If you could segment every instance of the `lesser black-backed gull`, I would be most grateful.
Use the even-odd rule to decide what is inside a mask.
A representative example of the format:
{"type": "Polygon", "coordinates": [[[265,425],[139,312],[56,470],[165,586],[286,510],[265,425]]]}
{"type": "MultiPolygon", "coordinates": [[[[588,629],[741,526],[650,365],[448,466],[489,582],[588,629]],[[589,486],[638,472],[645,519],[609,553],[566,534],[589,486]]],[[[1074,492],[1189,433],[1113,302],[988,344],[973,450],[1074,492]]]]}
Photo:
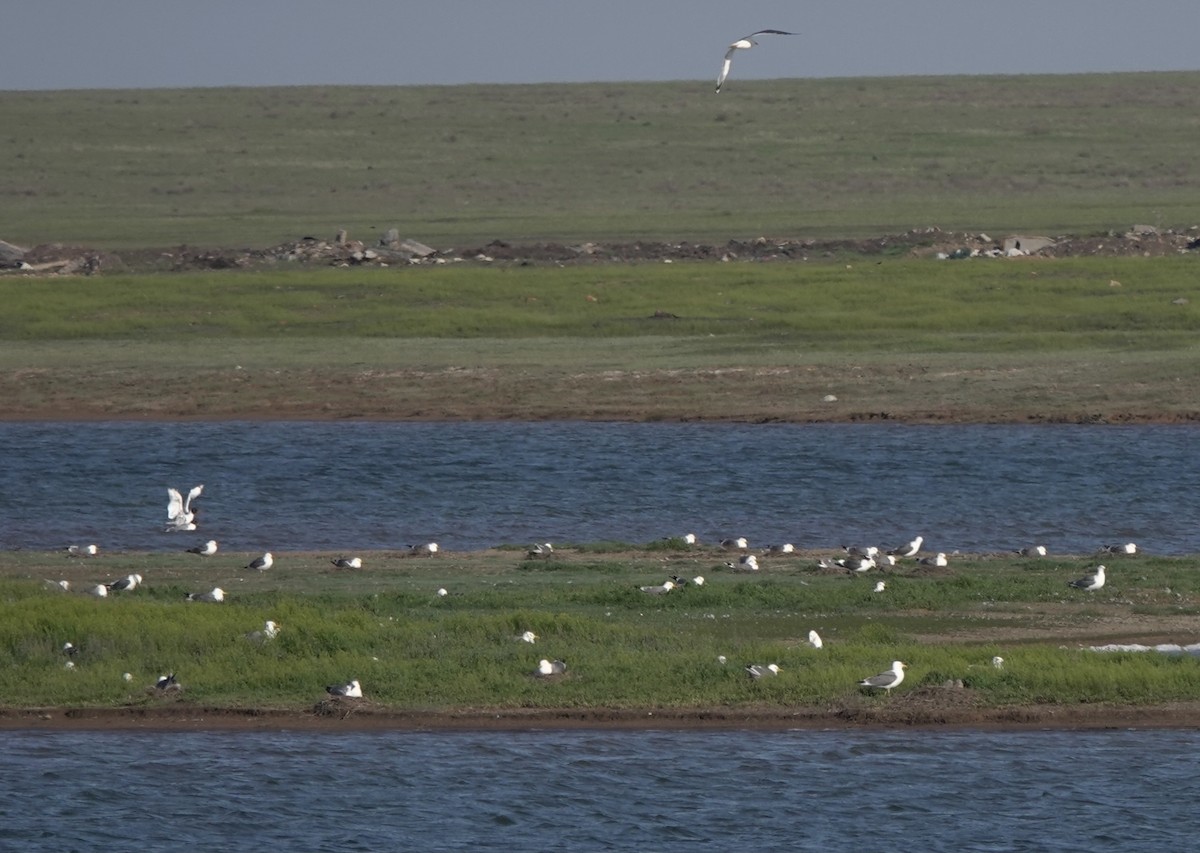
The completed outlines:
{"type": "Polygon", "coordinates": [[[890,695],[890,690],[899,685],[904,680],[904,670],[907,665],[901,661],[897,660],[892,663],[891,669],[857,682],[861,686],[877,689],[885,689],[890,695]]]}
{"type": "Polygon", "coordinates": [[[1072,581],[1067,582],[1069,586],[1086,591],[1093,591],[1102,588],[1105,584],[1106,580],[1105,571],[1106,567],[1102,564],[1080,578],[1072,581]]]}

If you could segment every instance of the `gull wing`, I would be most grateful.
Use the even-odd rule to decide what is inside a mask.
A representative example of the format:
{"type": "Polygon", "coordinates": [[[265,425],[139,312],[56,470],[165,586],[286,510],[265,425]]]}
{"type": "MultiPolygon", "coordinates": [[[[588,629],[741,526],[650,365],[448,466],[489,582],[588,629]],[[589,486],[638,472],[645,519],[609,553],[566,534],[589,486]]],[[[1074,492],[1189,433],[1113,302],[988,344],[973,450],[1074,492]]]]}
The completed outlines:
{"type": "Polygon", "coordinates": [[[168,520],[173,520],[182,514],[184,510],[183,498],[178,490],[169,486],[167,490],[169,498],[167,513],[168,520]]]}

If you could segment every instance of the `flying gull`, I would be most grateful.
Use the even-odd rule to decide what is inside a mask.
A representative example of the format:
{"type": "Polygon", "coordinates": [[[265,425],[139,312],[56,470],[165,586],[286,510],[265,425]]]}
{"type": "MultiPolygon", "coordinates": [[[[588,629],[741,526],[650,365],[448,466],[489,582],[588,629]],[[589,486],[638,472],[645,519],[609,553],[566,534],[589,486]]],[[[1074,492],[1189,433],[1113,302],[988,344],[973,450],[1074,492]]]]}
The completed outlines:
{"type": "Polygon", "coordinates": [[[1104,586],[1106,581],[1105,572],[1105,566],[1101,564],[1083,577],[1069,582],[1068,585],[1075,588],[1087,591],[1092,591],[1097,590],[1104,586]]]}
{"type": "Polygon", "coordinates": [[[884,689],[890,694],[890,690],[900,684],[904,678],[904,670],[907,665],[901,661],[897,660],[892,663],[891,669],[874,676],[863,679],[858,685],[878,689],[884,689]]]}
{"type": "Polygon", "coordinates": [[[211,591],[204,593],[190,593],[186,595],[185,600],[189,601],[204,602],[223,602],[225,594],[223,590],[219,587],[214,587],[211,591]]]}
{"type": "Polygon", "coordinates": [[[196,529],[195,519],[196,511],[192,506],[192,502],[200,497],[204,487],[202,483],[194,487],[189,491],[185,499],[178,490],[172,487],[168,487],[167,531],[192,531],[196,529]]]}
{"type": "Polygon", "coordinates": [[[565,674],[567,670],[567,666],[565,661],[557,659],[553,661],[543,659],[539,661],[538,670],[534,673],[541,677],[555,676],[565,674]]]}
{"type": "Polygon", "coordinates": [[[776,664],[772,663],[767,665],[759,665],[755,664],[746,666],[745,670],[750,677],[754,679],[758,679],[767,676],[774,676],[779,674],[781,668],[776,664]]]}
{"type": "Polygon", "coordinates": [[[795,33],[774,29],[763,29],[755,32],[732,43],[727,49],[718,78],[715,91],[719,93],[723,84],[729,73],[734,54],[739,50],[747,50],[758,45],[753,36],[766,34],[795,35],[795,33]]]}
{"type": "Polygon", "coordinates": [[[346,684],[334,685],[329,685],[325,688],[327,693],[336,698],[362,698],[363,695],[359,681],[355,679],[346,684]]]}
{"type": "Polygon", "coordinates": [[[923,536],[918,535],[907,544],[888,551],[887,553],[893,556],[900,557],[914,557],[920,550],[923,543],[923,536]]]}
{"type": "Polygon", "coordinates": [[[260,557],[253,560],[244,567],[246,568],[256,570],[260,572],[270,569],[273,564],[273,557],[271,552],[266,552],[260,557]]]}
{"type": "Polygon", "coordinates": [[[209,540],[203,545],[197,546],[187,549],[188,553],[191,553],[203,556],[211,556],[217,553],[218,548],[218,544],[216,540],[209,540]]]}
{"type": "Polygon", "coordinates": [[[362,566],[362,559],[358,556],[350,558],[343,557],[331,560],[332,565],[340,569],[360,569],[362,566]]]}

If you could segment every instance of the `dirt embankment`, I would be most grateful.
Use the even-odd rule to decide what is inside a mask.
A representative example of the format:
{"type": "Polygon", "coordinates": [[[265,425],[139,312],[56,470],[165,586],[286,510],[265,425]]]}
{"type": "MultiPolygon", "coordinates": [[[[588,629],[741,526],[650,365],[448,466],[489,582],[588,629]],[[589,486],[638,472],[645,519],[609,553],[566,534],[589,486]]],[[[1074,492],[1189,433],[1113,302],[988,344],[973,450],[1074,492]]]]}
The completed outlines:
{"type": "Polygon", "coordinates": [[[722,244],[642,241],[609,243],[523,243],[495,240],[483,246],[436,249],[413,240],[385,239],[372,245],[348,237],[343,231],[328,239],[312,236],[266,248],[205,248],[185,246],[117,251],[52,243],[26,249],[3,243],[7,250],[0,254],[0,271],[12,274],[98,274],[106,272],[247,269],[286,263],[336,266],[462,263],[536,265],[583,265],[648,262],[804,261],[853,257],[927,257],[948,260],[1026,256],[1051,257],[1104,256],[1167,256],[1200,250],[1200,227],[1164,229],[1138,224],[1126,231],[1092,235],[1005,235],[996,239],[987,234],[944,231],[935,227],[916,229],[900,234],[858,239],[805,239],[760,237],[749,240],[732,239],[722,244]]]}
{"type": "Polygon", "coordinates": [[[1147,706],[1095,704],[983,707],[969,689],[924,687],[906,694],[889,697],[866,697],[859,704],[824,708],[568,709],[469,709],[449,711],[398,711],[374,707],[368,702],[345,702],[333,708],[325,701],[309,710],[207,708],[180,701],[151,706],[95,708],[0,709],[0,729],[86,730],[357,731],[500,731],[570,729],[754,730],[892,728],[940,728],[1009,730],[1141,728],[1200,729],[1200,701],[1147,706]]]}

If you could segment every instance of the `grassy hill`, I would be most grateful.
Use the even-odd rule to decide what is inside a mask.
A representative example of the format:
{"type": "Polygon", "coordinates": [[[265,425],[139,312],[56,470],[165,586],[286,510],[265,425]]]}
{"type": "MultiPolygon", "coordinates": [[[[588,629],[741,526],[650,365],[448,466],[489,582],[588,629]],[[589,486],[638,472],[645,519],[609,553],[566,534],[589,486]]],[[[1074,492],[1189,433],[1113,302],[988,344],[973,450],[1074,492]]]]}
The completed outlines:
{"type": "Polygon", "coordinates": [[[56,241],[116,248],[175,245],[267,245],[311,232],[327,237],[340,227],[365,240],[391,227],[432,245],[479,245],[494,240],[710,239],[772,235],[826,236],[889,233],[931,225],[964,230],[1088,233],[1133,225],[1186,226],[1200,222],[1200,173],[1194,159],[1200,112],[1200,72],[1093,75],[743,81],[737,91],[714,96],[708,82],[438,87],[332,87],[114,91],[0,92],[5,129],[0,136],[0,239],[27,245],[56,241]]]}

